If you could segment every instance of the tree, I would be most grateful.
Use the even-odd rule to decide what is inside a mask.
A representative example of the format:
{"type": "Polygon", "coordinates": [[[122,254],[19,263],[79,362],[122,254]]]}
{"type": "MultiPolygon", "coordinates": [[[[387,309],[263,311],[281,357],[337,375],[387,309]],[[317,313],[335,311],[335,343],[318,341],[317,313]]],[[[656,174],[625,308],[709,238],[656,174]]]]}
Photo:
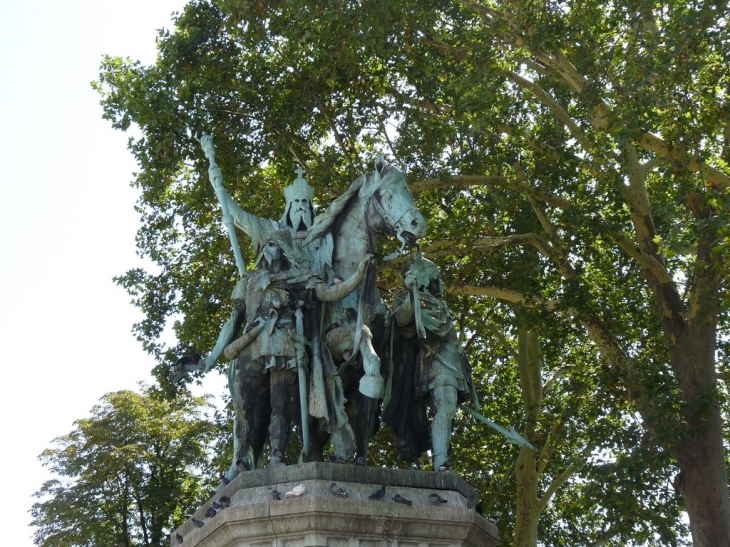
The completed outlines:
{"type": "MultiPolygon", "coordinates": [[[[582,481],[605,488],[607,471],[629,490],[641,491],[640,511],[626,511],[625,494],[606,495],[600,512],[592,504],[571,510],[552,497],[561,514],[542,513],[543,536],[555,530],[597,543],[621,539],[649,543],[662,526],[649,515],[654,502],[676,507],[675,486],[690,517],[693,542],[698,546],[730,545],[730,509],[722,425],[727,416],[727,340],[719,335],[728,323],[728,198],[730,150],[729,60],[730,33],[723,5],[688,1],[540,2],[425,0],[338,2],[220,0],[217,4],[194,0],[177,20],[175,33],[161,33],[159,62],[150,68],[118,59],[105,59],[99,84],[106,117],[121,130],[138,123],[144,136],[130,144],[140,164],[140,249],[164,267],[159,275],[133,270],[120,278],[147,316],[136,331],[151,352],[170,362],[158,336],[171,313],[181,310],[185,318],[175,326],[180,345],[172,353],[211,346],[234,275],[223,232],[214,222],[212,193],[200,182],[202,158],[191,133],[212,130],[221,136],[219,158],[228,187],[240,202],[268,217],[295,160],[304,164],[325,203],[360,172],[374,147],[387,147],[406,167],[435,239],[425,245],[451,286],[450,308],[461,312],[463,331],[474,333],[480,372],[502,387],[500,408],[489,408],[520,424],[518,378],[506,368],[484,363],[485,355],[500,353],[482,319],[487,318],[512,340],[518,327],[534,330],[545,343],[547,375],[561,370],[560,350],[581,356],[555,387],[601,395],[572,409],[546,398],[535,430],[541,454],[586,445],[595,447],[579,467],[579,479],[565,484],[570,493],[594,494],[582,481]],[[548,432],[562,420],[567,425],[561,441],[548,432]],[[628,535],[611,536],[618,522],[628,535]],[[649,529],[633,526],[641,517],[649,529]]],[[[558,461],[552,480],[572,463],[558,461]]],[[[471,448],[485,444],[466,431],[471,448]]]]}
{"type": "Polygon", "coordinates": [[[181,394],[173,401],[165,399],[154,388],[144,388],[141,394],[128,391],[109,393],[91,411],[91,417],[75,421],[73,432],[53,440],[55,446],[44,451],[39,458],[58,477],[45,482],[34,496],[41,499],[32,506],[33,526],[37,527],[33,542],[40,547],[99,546],[121,545],[130,546],[167,546],[169,532],[183,522],[210,495],[212,474],[209,463],[209,448],[218,431],[215,424],[202,417],[202,412],[209,406],[205,399],[181,394]]]}

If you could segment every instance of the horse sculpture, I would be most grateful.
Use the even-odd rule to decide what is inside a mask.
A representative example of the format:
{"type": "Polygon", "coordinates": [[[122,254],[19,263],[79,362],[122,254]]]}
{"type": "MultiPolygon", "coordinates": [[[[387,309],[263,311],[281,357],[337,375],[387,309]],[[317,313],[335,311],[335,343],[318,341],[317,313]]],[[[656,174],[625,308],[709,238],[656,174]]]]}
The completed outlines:
{"type": "MultiPolygon", "coordinates": [[[[388,308],[377,293],[375,267],[371,264],[361,284],[348,296],[341,301],[321,304],[313,320],[320,324],[309,330],[313,354],[309,391],[309,406],[311,437],[310,446],[305,448],[305,461],[321,461],[326,443],[331,439],[334,452],[338,458],[349,459],[354,451],[357,464],[364,465],[368,442],[374,431],[378,402],[383,397],[383,380],[380,357],[384,355],[388,335],[387,320],[388,308]]],[[[426,234],[426,221],[414,205],[412,194],[401,171],[386,164],[381,155],[376,161],[375,170],[355,180],[343,195],[336,199],[325,212],[317,217],[304,244],[320,241],[316,262],[322,265],[326,282],[335,283],[351,277],[364,257],[376,253],[376,237],[395,236],[401,243],[401,252],[406,245],[413,245],[426,234]]]]}

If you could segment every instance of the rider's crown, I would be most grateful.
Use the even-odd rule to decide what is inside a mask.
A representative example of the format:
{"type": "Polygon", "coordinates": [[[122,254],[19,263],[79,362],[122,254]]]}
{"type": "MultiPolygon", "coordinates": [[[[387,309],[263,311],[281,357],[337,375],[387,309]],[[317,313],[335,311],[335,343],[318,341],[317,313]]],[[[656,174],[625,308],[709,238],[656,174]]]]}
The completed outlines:
{"type": "Polygon", "coordinates": [[[285,197],[287,204],[295,199],[307,199],[311,202],[314,196],[314,188],[308,184],[308,182],[303,178],[304,170],[300,167],[296,168],[297,176],[292,185],[288,186],[284,189],[285,197]]]}

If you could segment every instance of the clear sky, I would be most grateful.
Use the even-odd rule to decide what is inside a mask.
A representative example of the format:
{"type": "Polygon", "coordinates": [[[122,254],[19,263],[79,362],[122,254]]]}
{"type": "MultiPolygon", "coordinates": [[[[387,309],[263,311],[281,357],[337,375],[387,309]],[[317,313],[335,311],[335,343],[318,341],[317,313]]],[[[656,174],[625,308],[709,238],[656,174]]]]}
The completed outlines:
{"type": "MultiPolygon", "coordinates": [[[[101,118],[99,100],[89,83],[96,78],[102,54],[127,56],[147,64],[154,62],[156,29],[172,27],[170,13],[182,10],[185,0],[3,0],[0,4],[0,212],[0,334],[3,380],[0,384],[0,422],[2,438],[0,482],[0,512],[3,516],[2,545],[25,547],[32,546],[29,509],[34,500],[30,497],[50,475],[36,459],[53,438],[71,432],[73,421],[84,417],[104,393],[124,389],[135,389],[139,380],[151,381],[150,371],[154,364],[131,334],[131,326],[140,317],[125,291],[113,283],[112,277],[142,263],[135,253],[134,238],[139,223],[133,208],[137,194],[130,186],[136,164],[126,148],[127,137],[101,118]]],[[[210,391],[219,394],[222,380],[210,391]]]]}

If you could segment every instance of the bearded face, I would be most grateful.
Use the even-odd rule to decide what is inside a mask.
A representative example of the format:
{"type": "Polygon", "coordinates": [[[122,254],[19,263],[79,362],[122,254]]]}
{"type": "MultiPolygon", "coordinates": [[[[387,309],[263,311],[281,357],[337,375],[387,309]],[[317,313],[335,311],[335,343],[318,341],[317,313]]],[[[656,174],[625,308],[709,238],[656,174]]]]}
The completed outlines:
{"type": "Polygon", "coordinates": [[[295,229],[295,231],[306,231],[311,227],[313,220],[313,211],[311,202],[305,198],[296,198],[291,201],[289,205],[288,220],[291,227],[295,229]]]}

